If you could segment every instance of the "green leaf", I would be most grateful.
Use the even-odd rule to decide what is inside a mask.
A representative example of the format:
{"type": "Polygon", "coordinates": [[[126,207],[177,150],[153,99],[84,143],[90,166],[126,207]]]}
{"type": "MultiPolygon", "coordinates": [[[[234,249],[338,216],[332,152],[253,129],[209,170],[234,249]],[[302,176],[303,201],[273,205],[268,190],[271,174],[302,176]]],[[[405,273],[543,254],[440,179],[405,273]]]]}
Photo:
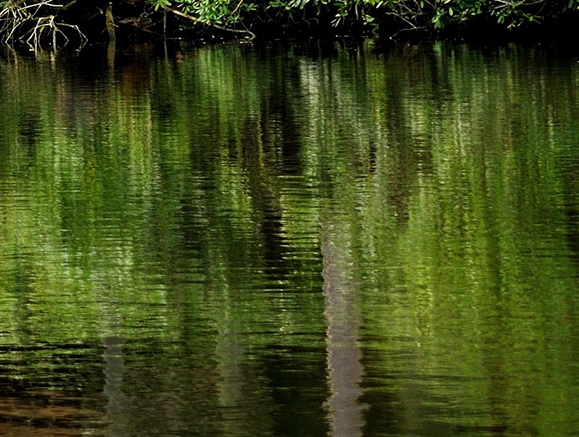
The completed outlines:
{"type": "Polygon", "coordinates": [[[162,9],[171,5],[170,0],[153,0],[154,8],[155,11],[162,9]]]}

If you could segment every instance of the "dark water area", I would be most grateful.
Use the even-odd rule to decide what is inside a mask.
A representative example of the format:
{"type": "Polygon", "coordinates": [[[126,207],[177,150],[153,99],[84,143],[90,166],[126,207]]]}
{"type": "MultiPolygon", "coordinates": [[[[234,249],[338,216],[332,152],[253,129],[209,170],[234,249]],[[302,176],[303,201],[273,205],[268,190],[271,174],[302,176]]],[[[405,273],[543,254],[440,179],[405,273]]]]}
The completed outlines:
{"type": "Polygon", "coordinates": [[[508,46],[482,49],[448,43],[381,47],[368,41],[358,46],[275,43],[263,45],[245,43],[171,49],[140,46],[116,52],[96,47],[76,55],[43,55],[31,60],[5,52],[0,59],[0,436],[433,436],[575,436],[579,425],[579,65],[575,57],[554,54],[540,47],[508,46]]]}

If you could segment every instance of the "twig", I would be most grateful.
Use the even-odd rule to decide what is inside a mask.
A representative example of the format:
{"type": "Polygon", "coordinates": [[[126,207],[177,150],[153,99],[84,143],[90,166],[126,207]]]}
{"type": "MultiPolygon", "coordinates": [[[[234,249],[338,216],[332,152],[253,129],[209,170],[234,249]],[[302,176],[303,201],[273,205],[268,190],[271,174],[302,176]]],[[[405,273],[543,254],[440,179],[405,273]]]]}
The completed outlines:
{"type": "Polygon", "coordinates": [[[235,33],[240,33],[244,34],[249,35],[251,39],[255,38],[257,36],[249,30],[245,29],[234,29],[225,27],[215,24],[210,24],[203,22],[197,18],[193,16],[184,13],[175,8],[165,7],[165,10],[169,11],[176,15],[189,20],[197,24],[202,24],[224,31],[235,33]]]}
{"type": "MultiPolygon", "coordinates": [[[[8,43],[13,40],[20,34],[19,40],[28,45],[32,50],[37,51],[41,49],[43,40],[51,37],[53,49],[57,49],[57,37],[60,35],[64,40],[64,47],[70,42],[69,36],[66,35],[62,28],[69,28],[75,31],[80,40],[78,48],[82,48],[88,42],[87,38],[78,26],[70,24],[57,22],[55,14],[38,16],[42,8],[47,7],[62,10],[62,5],[52,3],[52,0],[43,0],[36,3],[26,5],[23,0],[19,2],[17,7],[13,3],[10,8],[5,8],[0,11],[0,21],[4,22],[0,28],[0,32],[3,42],[8,43]]],[[[77,0],[73,0],[66,7],[70,6],[77,0]]]]}
{"type": "Polygon", "coordinates": [[[61,10],[64,11],[65,11],[69,9],[76,4],[78,0],[73,0],[67,4],[63,6],[61,10]]]}

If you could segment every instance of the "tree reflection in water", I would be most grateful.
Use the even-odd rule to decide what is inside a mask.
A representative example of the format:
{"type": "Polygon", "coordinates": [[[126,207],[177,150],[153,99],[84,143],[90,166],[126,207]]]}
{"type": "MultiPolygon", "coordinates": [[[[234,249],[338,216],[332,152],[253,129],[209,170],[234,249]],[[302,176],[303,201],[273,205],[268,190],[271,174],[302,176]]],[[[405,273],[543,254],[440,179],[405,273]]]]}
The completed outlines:
{"type": "Polygon", "coordinates": [[[325,315],[327,322],[326,340],[327,344],[327,369],[330,394],[327,404],[331,437],[359,437],[363,436],[364,416],[364,405],[359,402],[362,392],[361,384],[363,373],[363,367],[361,363],[361,351],[358,344],[361,321],[357,302],[359,290],[351,272],[353,261],[348,245],[348,241],[340,237],[348,234],[340,231],[337,223],[327,223],[322,238],[323,273],[324,282],[323,291],[325,299],[325,315]]]}

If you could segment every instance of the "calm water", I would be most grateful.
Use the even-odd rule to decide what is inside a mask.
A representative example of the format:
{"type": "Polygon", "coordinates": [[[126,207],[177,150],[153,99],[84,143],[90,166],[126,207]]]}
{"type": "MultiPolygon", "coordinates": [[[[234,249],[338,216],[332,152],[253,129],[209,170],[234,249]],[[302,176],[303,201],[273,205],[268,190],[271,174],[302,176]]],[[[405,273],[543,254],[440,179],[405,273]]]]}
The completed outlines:
{"type": "Polygon", "coordinates": [[[579,428],[579,70],[577,59],[515,46],[481,50],[460,45],[397,46],[279,45],[266,47],[242,44],[163,51],[142,46],[107,58],[106,48],[89,50],[76,57],[24,59],[5,52],[0,64],[0,435],[15,436],[419,436],[574,436],[579,428]]]}

